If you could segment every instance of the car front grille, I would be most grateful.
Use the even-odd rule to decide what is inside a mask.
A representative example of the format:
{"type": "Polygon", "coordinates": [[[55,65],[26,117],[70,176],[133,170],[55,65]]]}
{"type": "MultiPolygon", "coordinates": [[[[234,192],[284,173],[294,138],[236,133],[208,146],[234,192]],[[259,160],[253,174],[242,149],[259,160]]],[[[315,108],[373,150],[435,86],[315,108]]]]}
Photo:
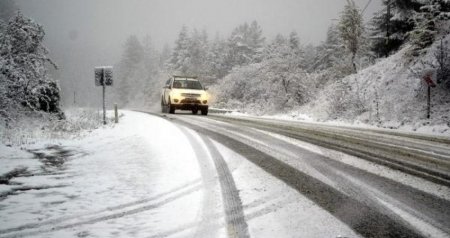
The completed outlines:
{"type": "Polygon", "coordinates": [[[186,104],[201,104],[200,100],[195,99],[191,98],[188,98],[181,100],[181,103],[186,104]]]}
{"type": "Polygon", "coordinates": [[[199,94],[186,93],[182,93],[181,96],[186,97],[192,98],[196,98],[202,96],[199,94]]]}

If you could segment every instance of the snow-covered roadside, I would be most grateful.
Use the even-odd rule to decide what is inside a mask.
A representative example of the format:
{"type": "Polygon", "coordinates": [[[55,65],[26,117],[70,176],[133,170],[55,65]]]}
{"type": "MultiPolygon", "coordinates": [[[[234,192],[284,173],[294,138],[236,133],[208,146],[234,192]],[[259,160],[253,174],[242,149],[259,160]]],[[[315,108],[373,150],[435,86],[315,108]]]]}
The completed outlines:
{"type": "Polygon", "coordinates": [[[233,111],[225,113],[223,115],[238,117],[244,117],[265,119],[269,119],[285,121],[290,122],[304,122],[312,124],[333,126],[353,128],[364,129],[372,129],[392,131],[397,131],[405,133],[418,133],[433,136],[443,136],[450,137],[450,127],[444,124],[438,125],[431,125],[429,124],[421,125],[420,122],[415,125],[401,125],[401,122],[395,122],[385,123],[379,126],[370,124],[357,120],[353,122],[346,121],[342,120],[327,120],[325,121],[314,118],[309,115],[297,111],[286,114],[265,115],[261,116],[257,116],[240,112],[233,111]]]}
{"type": "Polygon", "coordinates": [[[125,116],[118,125],[111,127],[102,127],[83,139],[68,141],[61,140],[55,145],[44,142],[23,148],[31,152],[12,147],[0,146],[0,162],[10,167],[2,166],[2,173],[19,164],[30,167],[28,171],[34,176],[20,176],[9,179],[8,184],[2,184],[3,195],[0,199],[0,235],[25,234],[34,236],[51,237],[83,236],[98,237],[117,236],[128,237],[133,236],[137,237],[176,233],[182,236],[194,232],[195,226],[189,226],[185,229],[179,229],[189,224],[194,224],[199,221],[198,212],[202,194],[200,175],[195,155],[187,140],[178,128],[166,120],[134,112],[126,112],[125,116]],[[66,150],[66,156],[58,165],[48,162],[54,159],[51,155],[66,150]]]}

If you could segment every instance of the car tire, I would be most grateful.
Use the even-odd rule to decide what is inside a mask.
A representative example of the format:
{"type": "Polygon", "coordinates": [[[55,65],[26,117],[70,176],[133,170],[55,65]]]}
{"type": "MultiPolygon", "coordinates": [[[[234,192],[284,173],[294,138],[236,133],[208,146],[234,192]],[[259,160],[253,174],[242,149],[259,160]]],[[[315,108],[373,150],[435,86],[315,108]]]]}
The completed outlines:
{"type": "Polygon", "coordinates": [[[175,108],[171,103],[171,99],[169,96],[168,101],[167,109],[170,114],[174,114],[175,112],[175,108]]]}
{"type": "Polygon", "coordinates": [[[201,114],[206,116],[208,113],[208,108],[204,108],[206,109],[201,109],[201,114]]]}
{"type": "Polygon", "coordinates": [[[161,100],[161,112],[163,113],[167,113],[167,108],[165,104],[164,105],[164,101],[162,97],[161,100]]]}
{"type": "Polygon", "coordinates": [[[198,113],[198,109],[192,109],[192,114],[197,115],[198,113]]]}

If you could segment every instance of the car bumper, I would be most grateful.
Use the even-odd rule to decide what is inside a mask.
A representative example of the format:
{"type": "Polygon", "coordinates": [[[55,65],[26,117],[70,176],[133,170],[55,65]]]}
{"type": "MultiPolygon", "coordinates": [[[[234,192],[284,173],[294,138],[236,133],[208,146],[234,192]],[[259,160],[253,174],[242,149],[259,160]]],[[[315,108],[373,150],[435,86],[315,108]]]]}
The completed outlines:
{"type": "Polygon", "coordinates": [[[173,100],[171,103],[172,106],[176,109],[180,110],[184,110],[203,109],[208,108],[208,104],[203,103],[200,99],[196,99],[184,98],[185,99],[177,100],[179,101],[173,100]]]}
{"type": "Polygon", "coordinates": [[[172,104],[172,108],[173,107],[178,110],[193,110],[197,109],[198,110],[207,109],[208,107],[208,105],[196,104],[172,104]]]}
{"type": "Polygon", "coordinates": [[[171,104],[175,109],[184,110],[203,109],[208,107],[207,101],[201,101],[201,99],[195,98],[182,98],[184,99],[177,100],[173,99],[171,103],[171,104]]]}

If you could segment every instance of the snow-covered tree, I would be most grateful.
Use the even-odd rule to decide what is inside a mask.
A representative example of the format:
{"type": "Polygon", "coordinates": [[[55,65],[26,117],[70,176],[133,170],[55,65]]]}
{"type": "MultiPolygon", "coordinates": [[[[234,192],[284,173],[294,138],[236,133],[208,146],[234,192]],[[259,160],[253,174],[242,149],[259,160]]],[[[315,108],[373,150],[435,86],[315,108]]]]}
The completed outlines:
{"type": "MultiPolygon", "coordinates": [[[[60,90],[57,82],[49,77],[47,71],[47,64],[57,67],[48,56],[48,51],[42,44],[45,34],[43,26],[26,17],[22,13],[18,12],[9,22],[4,31],[0,35],[0,61],[1,87],[0,98],[8,98],[4,101],[12,103],[17,107],[27,108],[36,111],[42,111],[56,113],[62,117],[63,115],[59,106],[60,96],[60,90]]],[[[2,107],[7,106],[3,102],[2,107]]]]}
{"type": "Polygon", "coordinates": [[[246,65],[250,63],[260,62],[262,55],[265,38],[262,35],[262,29],[255,20],[251,24],[245,23],[237,27],[232,31],[231,35],[228,40],[228,45],[227,62],[229,69],[235,66],[241,66],[246,65]]]}
{"type": "Polygon", "coordinates": [[[208,57],[209,47],[208,36],[205,30],[201,31],[195,29],[189,34],[187,29],[184,25],[177,39],[171,56],[167,63],[167,68],[169,73],[176,74],[180,74],[197,76],[202,77],[209,77],[212,73],[208,69],[208,57]]]}
{"type": "Polygon", "coordinates": [[[335,25],[330,25],[327,31],[326,39],[322,44],[318,46],[316,58],[314,63],[310,67],[311,70],[322,70],[333,67],[337,62],[342,62],[342,57],[345,53],[343,43],[339,35],[339,31],[335,25]]]}
{"type": "Polygon", "coordinates": [[[444,85],[447,90],[450,90],[450,45],[448,40],[441,39],[437,48],[434,55],[437,63],[437,83],[442,84],[444,85]]]}
{"type": "Polygon", "coordinates": [[[207,58],[206,65],[207,63],[207,68],[211,74],[209,75],[215,80],[223,78],[228,72],[228,68],[226,60],[227,58],[227,46],[226,41],[222,39],[219,35],[216,35],[215,39],[211,42],[211,44],[207,53],[207,58]]]}
{"type": "Polygon", "coordinates": [[[145,36],[141,41],[134,35],[130,35],[125,42],[121,60],[116,65],[117,84],[113,87],[118,97],[116,100],[123,106],[128,106],[136,108],[152,106],[150,105],[159,100],[159,94],[162,83],[160,79],[163,67],[162,62],[163,58],[169,57],[168,48],[167,46],[163,57],[154,47],[150,36],[145,36]]]}
{"type": "Polygon", "coordinates": [[[166,63],[169,59],[171,55],[171,50],[170,46],[166,43],[163,47],[159,56],[159,67],[162,68],[164,67],[166,63]]]}
{"type": "Polygon", "coordinates": [[[204,29],[201,33],[196,29],[194,29],[190,37],[188,51],[189,59],[187,67],[188,68],[187,73],[191,75],[200,76],[205,76],[210,73],[207,71],[207,53],[209,50],[208,37],[206,32],[204,29]]]}
{"type": "Polygon", "coordinates": [[[347,0],[347,3],[342,13],[341,14],[338,27],[340,35],[343,41],[346,48],[351,54],[351,62],[353,66],[354,71],[357,71],[355,60],[356,56],[362,45],[364,34],[364,25],[362,15],[360,9],[356,5],[353,0],[347,0]]]}
{"type": "Polygon", "coordinates": [[[176,41],[175,42],[175,46],[172,52],[172,54],[167,64],[167,68],[171,71],[176,72],[183,74],[187,74],[188,68],[189,63],[190,65],[190,60],[191,60],[189,55],[190,39],[188,33],[188,28],[185,26],[183,26],[180,32],[176,41]]]}
{"type": "Polygon", "coordinates": [[[144,59],[145,53],[144,48],[139,40],[136,35],[132,35],[127,38],[124,47],[124,49],[121,60],[117,66],[117,73],[116,88],[119,102],[123,105],[126,105],[130,103],[131,98],[135,93],[134,88],[143,86],[141,85],[137,85],[140,78],[145,76],[143,72],[145,67],[144,59]]]}
{"type": "Polygon", "coordinates": [[[420,7],[420,11],[416,13],[413,20],[415,24],[414,29],[409,33],[411,42],[415,46],[416,52],[424,49],[433,43],[435,38],[439,31],[443,27],[448,27],[446,23],[450,18],[450,1],[446,0],[428,0],[424,5],[420,7]]]}
{"type": "Polygon", "coordinates": [[[408,32],[412,30],[414,26],[414,23],[411,19],[416,9],[420,9],[420,3],[418,3],[413,0],[383,0],[383,8],[375,14],[370,23],[370,27],[371,49],[378,57],[387,56],[393,52],[397,51],[407,40],[408,32]]]}

